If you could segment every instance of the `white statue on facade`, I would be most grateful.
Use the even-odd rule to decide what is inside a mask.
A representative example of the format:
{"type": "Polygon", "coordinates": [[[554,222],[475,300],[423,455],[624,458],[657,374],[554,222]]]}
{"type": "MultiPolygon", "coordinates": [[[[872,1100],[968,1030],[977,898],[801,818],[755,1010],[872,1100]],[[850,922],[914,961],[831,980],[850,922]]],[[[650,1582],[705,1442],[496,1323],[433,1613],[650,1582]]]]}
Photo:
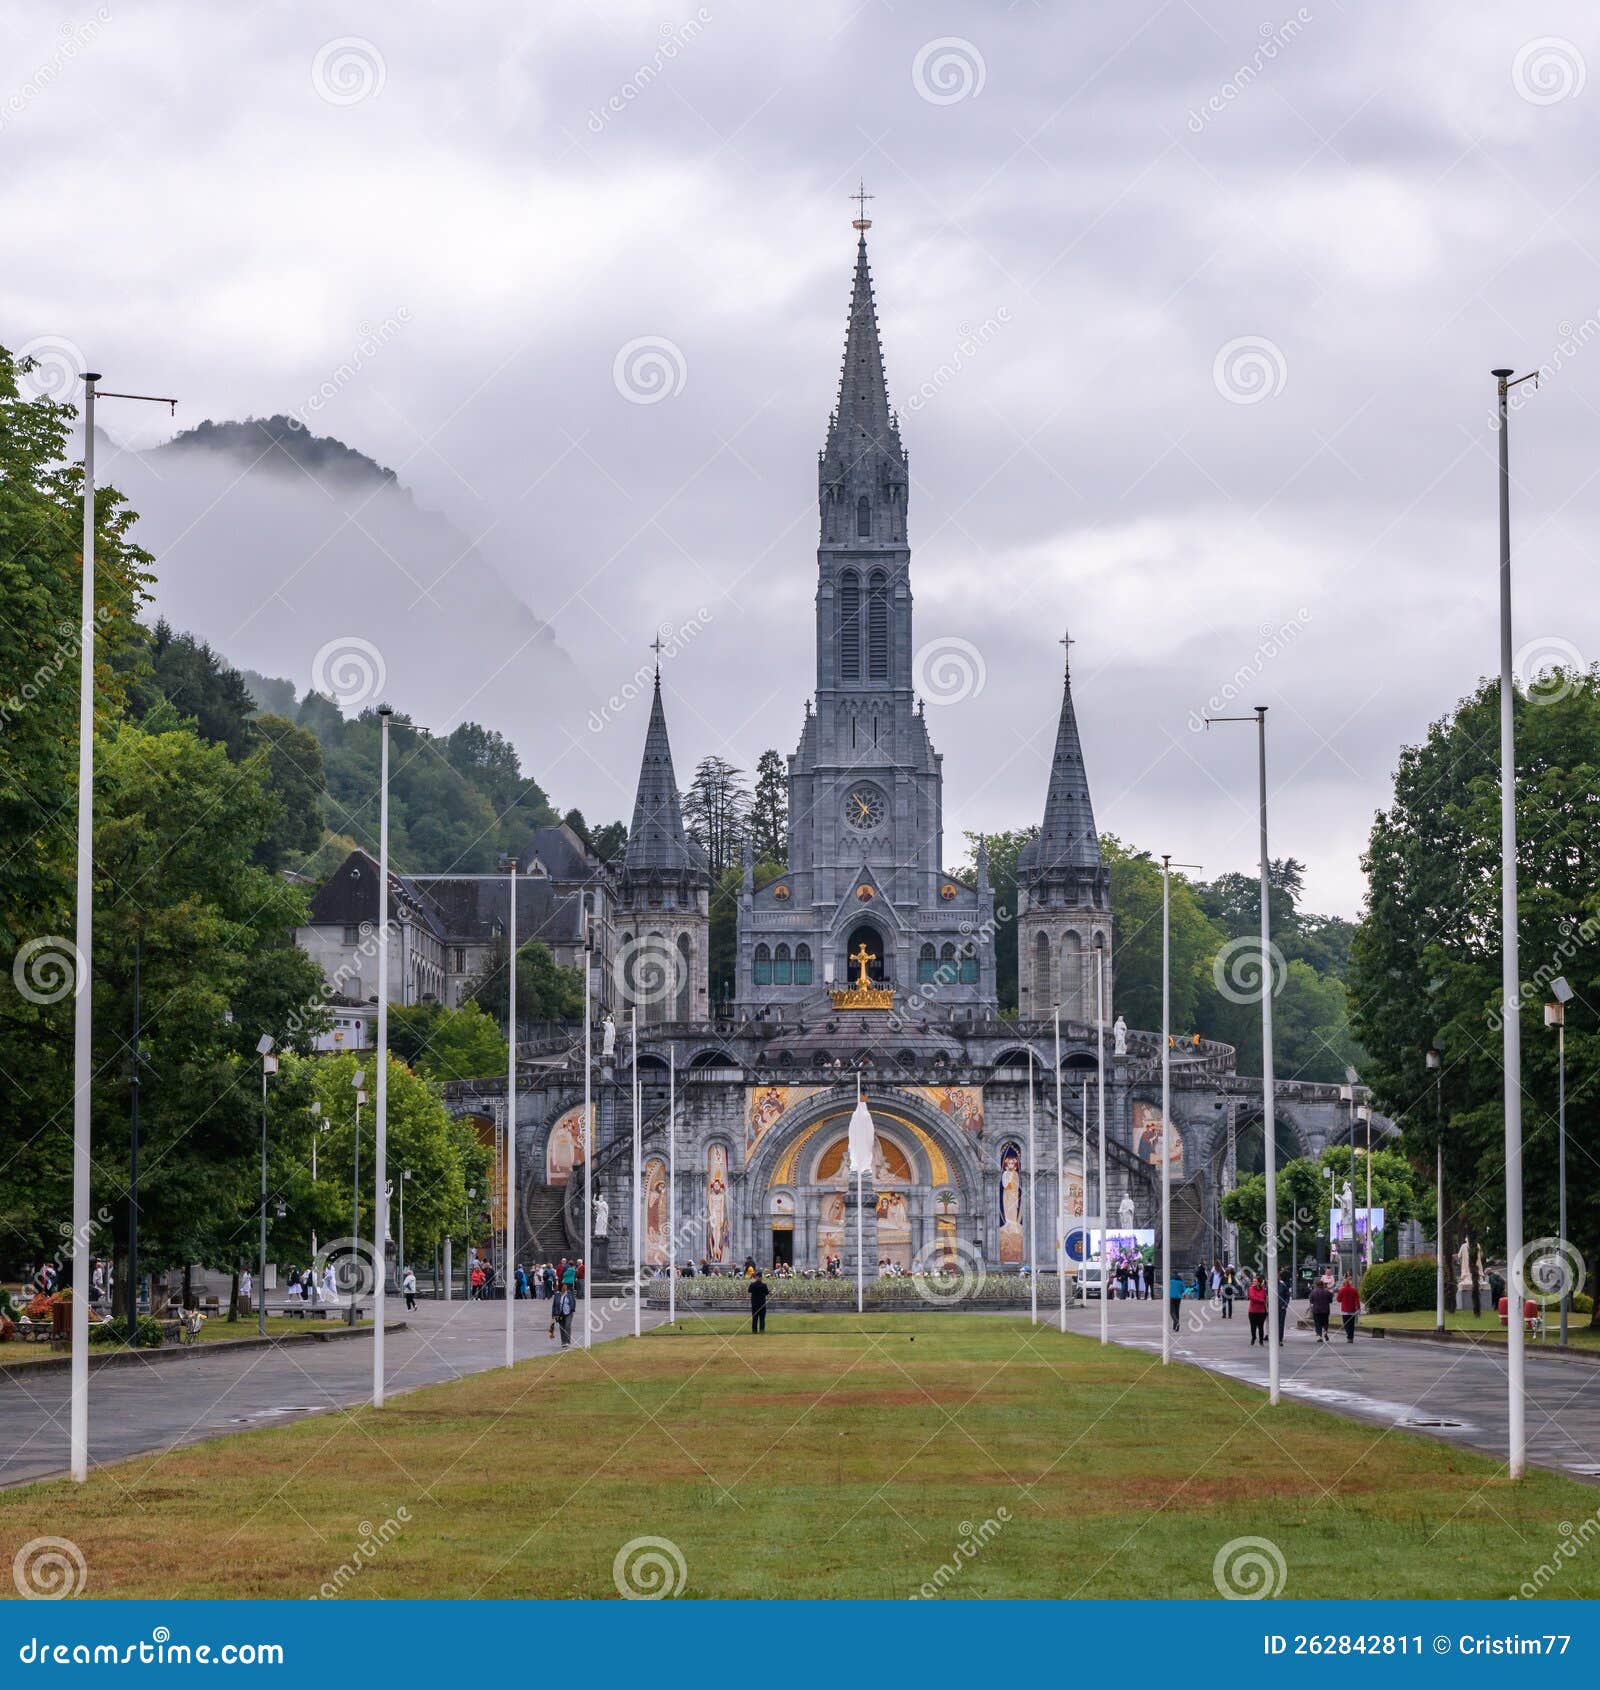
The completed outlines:
{"type": "Polygon", "coordinates": [[[1125,1056],[1127,1052],[1127,1024],[1120,1012],[1113,1026],[1114,1046],[1114,1054],[1118,1056],[1125,1056]]]}
{"type": "Polygon", "coordinates": [[[615,1052],[616,1034],[616,1027],[612,1016],[608,1013],[604,1018],[602,1024],[602,1058],[611,1058],[615,1052]]]}
{"type": "Polygon", "coordinates": [[[596,1239],[605,1239],[608,1234],[609,1206],[603,1192],[595,1197],[593,1217],[593,1234],[596,1239]]]}
{"type": "Polygon", "coordinates": [[[1135,1204],[1131,1196],[1125,1193],[1119,1204],[1119,1214],[1122,1227],[1125,1231],[1134,1229],[1135,1213],[1135,1204]]]}
{"type": "Polygon", "coordinates": [[[1347,1241],[1355,1242],[1355,1206],[1354,1191],[1351,1183],[1347,1178],[1340,1192],[1340,1204],[1343,1217],[1343,1227],[1347,1241]]]}

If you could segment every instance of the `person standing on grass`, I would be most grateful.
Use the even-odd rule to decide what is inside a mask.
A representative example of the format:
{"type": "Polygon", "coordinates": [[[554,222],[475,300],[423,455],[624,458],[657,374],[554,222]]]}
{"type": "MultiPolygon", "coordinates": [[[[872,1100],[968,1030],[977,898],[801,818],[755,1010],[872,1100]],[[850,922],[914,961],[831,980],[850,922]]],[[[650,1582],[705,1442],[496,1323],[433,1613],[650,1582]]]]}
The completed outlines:
{"type": "Polygon", "coordinates": [[[766,1309],[769,1296],[769,1288],[758,1266],[749,1282],[748,1289],[751,1308],[751,1334],[765,1333],[766,1309]]]}
{"type": "Polygon", "coordinates": [[[417,1284],[414,1268],[408,1266],[405,1271],[402,1284],[406,1307],[408,1311],[415,1311],[417,1284]]]}
{"type": "Polygon", "coordinates": [[[562,1283],[553,1301],[552,1316],[552,1325],[559,1330],[562,1348],[570,1347],[572,1319],[576,1308],[576,1296],[572,1281],[562,1283]]]}
{"type": "Polygon", "coordinates": [[[1266,1324],[1268,1312],[1268,1298],[1266,1285],[1260,1275],[1253,1275],[1247,1293],[1247,1310],[1250,1332],[1250,1345],[1266,1344],[1266,1324]]]}
{"type": "Polygon", "coordinates": [[[1179,1332],[1180,1311],[1185,1289],[1185,1285],[1181,1274],[1175,1271],[1169,1280],[1168,1291],[1169,1313],[1173,1332],[1179,1332]]]}
{"type": "Polygon", "coordinates": [[[1337,1294],[1337,1299],[1341,1312],[1344,1329],[1347,1342],[1353,1343],[1355,1338],[1357,1318],[1360,1307],[1360,1294],[1347,1274],[1337,1294]]]}
{"type": "Polygon", "coordinates": [[[1319,1279],[1309,1293],[1308,1300],[1313,1319],[1315,1342],[1328,1343],[1328,1331],[1331,1311],[1334,1299],[1332,1290],[1324,1279],[1319,1279]]]}

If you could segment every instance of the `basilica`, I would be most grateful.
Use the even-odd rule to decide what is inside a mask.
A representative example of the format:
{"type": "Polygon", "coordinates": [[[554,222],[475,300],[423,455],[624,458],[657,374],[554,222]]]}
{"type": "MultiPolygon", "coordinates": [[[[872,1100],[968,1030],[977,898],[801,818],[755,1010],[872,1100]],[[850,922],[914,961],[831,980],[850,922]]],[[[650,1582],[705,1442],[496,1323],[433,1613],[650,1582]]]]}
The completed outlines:
{"type": "MultiPolygon", "coordinates": [[[[878,1132],[865,1212],[867,1260],[917,1268],[976,1257],[996,1272],[1053,1266],[1058,1239],[1098,1215],[1146,1237],[1158,1225],[1161,1160],[1172,1169],[1174,1259],[1190,1264],[1229,1249],[1217,1199],[1261,1158],[1262,1082],[1236,1073],[1230,1046],[1189,1042],[1173,1055],[1171,1121],[1162,1122],[1160,1035],[1126,1027],[1116,1012],[1115,926],[1067,665],[1058,701],[1054,751],[1035,838],[1018,861],[1016,1017],[999,1013],[995,898],[981,847],[970,877],[943,860],[942,767],[915,693],[908,458],[890,398],[861,216],[838,393],[819,458],[815,689],[788,764],[788,850],[784,873],[757,889],[747,850],[738,908],[734,999],[713,1005],[708,989],[710,876],[705,853],[685,829],[659,668],[644,739],[630,832],[622,863],[603,867],[566,828],[540,829],[505,875],[391,877],[400,934],[387,983],[370,976],[377,865],[357,851],[319,891],[300,941],[321,958],[359,1044],[364,1007],[377,999],[455,1002],[505,927],[514,883],[519,938],[543,938],[561,961],[589,968],[595,1009],[586,1125],[583,1029],[530,1030],[520,1038],[514,1118],[504,1075],[448,1088],[449,1104],[496,1143],[499,1179],[516,1167],[519,1260],[571,1255],[582,1250],[584,1159],[603,1224],[596,1269],[679,1261],[817,1267],[846,1251],[846,1126],[860,1087],[878,1132]],[[633,1224],[631,1023],[636,1019],[644,1149],[639,1221],[633,1224]],[[1106,1130],[1106,1191],[1096,1181],[1101,1112],[1106,1130]]],[[[1313,1155],[1346,1131],[1348,1104],[1338,1087],[1294,1082],[1275,1090],[1279,1156],[1313,1155]]],[[[496,1193],[474,1241],[504,1252],[503,1199],[496,1193]]]]}

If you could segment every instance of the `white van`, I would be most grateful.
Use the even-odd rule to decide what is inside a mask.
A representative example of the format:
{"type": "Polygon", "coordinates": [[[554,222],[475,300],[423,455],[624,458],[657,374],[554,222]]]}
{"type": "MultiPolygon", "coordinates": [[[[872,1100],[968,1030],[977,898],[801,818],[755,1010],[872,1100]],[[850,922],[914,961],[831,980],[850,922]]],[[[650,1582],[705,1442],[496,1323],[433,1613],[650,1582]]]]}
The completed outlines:
{"type": "Polygon", "coordinates": [[[1080,1294],[1084,1297],[1099,1297],[1103,1294],[1104,1282],[1102,1264],[1096,1261],[1080,1264],[1077,1274],[1077,1284],[1080,1294]]]}

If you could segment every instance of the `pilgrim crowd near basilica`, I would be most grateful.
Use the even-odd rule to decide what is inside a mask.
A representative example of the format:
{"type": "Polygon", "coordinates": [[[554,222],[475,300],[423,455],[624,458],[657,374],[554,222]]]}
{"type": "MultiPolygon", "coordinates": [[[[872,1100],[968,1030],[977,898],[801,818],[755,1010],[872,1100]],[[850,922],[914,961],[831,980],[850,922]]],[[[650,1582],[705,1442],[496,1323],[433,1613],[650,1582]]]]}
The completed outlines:
{"type": "MultiPolygon", "coordinates": [[[[1219,1199],[1262,1160],[1262,1081],[1236,1072],[1232,1046],[1187,1036],[1170,1058],[1171,1120],[1163,1129],[1161,1035],[1120,1015],[1111,898],[1073,697],[1069,642],[1059,698],[1039,698],[1040,721],[1056,712],[1054,751],[1032,838],[1017,860],[1015,1013],[1001,1014],[996,898],[981,840],[972,873],[953,872],[944,858],[942,766],[916,693],[907,455],[889,393],[861,217],[839,395],[819,458],[815,681],[788,764],[787,862],[760,886],[745,845],[731,1000],[715,1000],[709,986],[711,874],[707,853],[686,828],[659,656],[625,852],[607,864],[567,825],[540,827],[502,875],[391,874],[390,1002],[457,1004],[508,931],[510,886],[516,884],[515,931],[592,981],[588,1074],[582,1025],[521,1029],[513,1121],[505,1076],[451,1084],[447,1102],[495,1145],[496,1181],[504,1181],[514,1134],[519,1260],[556,1260],[590,1248],[597,1273],[677,1263],[815,1272],[855,1255],[857,1198],[845,1141],[860,1087],[877,1133],[861,1214],[867,1269],[933,1271],[975,1261],[992,1273],[1054,1268],[1058,1241],[1077,1233],[1080,1257],[1101,1228],[1148,1242],[1159,1225],[1163,1158],[1171,1171],[1173,1260],[1187,1264],[1237,1254],[1219,1199]],[[643,1180],[637,1229],[631,1214],[634,1073],[641,1093],[643,1180]],[[1101,1114],[1105,1123],[1105,1191],[1097,1189],[1101,1114]],[[590,1214],[581,1201],[589,1145],[590,1214]]],[[[378,987],[368,937],[378,916],[378,865],[358,850],[320,888],[299,939],[337,986],[334,1039],[356,1050],[369,1044],[378,987]]],[[[1276,1086],[1276,1132],[1282,1155],[1315,1157],[1350,1129],[1349,1087],[1294,1081],[1276,1086]]],[[[497,1270],[506,1270],[503,1221],[487,1242],[497,1270]]]]}

